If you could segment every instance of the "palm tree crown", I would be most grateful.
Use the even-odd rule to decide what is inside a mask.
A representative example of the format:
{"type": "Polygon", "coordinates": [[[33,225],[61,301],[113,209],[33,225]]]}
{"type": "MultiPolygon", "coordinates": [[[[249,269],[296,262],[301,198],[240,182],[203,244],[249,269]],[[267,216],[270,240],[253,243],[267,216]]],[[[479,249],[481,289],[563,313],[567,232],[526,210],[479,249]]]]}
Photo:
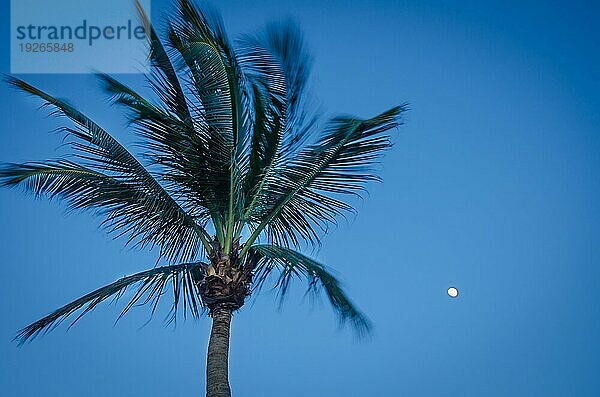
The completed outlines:
{"type": "Polygon", "coordinates": [[[13,77],[9,83],[37,97],[73,123],[63,129],[76,156],[59,160],[5,165],[0,172],[3,186],[22,186],[35,194],[62,198],[73,209],[92,209],[103,218],[103,227],[139,247],[157,247],[167,266],[157,267],[119,280],[79,298],[23,329],[16,338],[21,343],[49,330],[76,312],[75,321],[107,298],[121,295],[128,288],[137,288],[121,315],[137,303],[149,303],[155,308],[165,289],[173,289],[173,317],[180,308],[194,316],[239,310],[247,296],[269,279],[284,293],[293,277],[306,277],[310,291],[323,291],[342,322],[349,321],[360,331],[368,330],[369,322],[349,300],[333,275],[321,264],[296,250],[317,243],[329,226],[353,207],[344,200],[350,195],[360,194],[367,182],[378,179],[372,167],[391,142],[386,132],[398,125],[405,106],[398,106],[372,118],[338,117],[322,124],[306,104],[310,61],[298,30],[290,23],[270,24],[264,33],[230,42],[218,17],[208,17],[189,0],[178,0],[175,14],[168,20],[164,45],[141,10],[140,15],[147,29],[152,71],[146,78],[155,95],[150,100],[108,75],[98,75],[107,93],[126,109],[136,132],[144,139],[144,165],[105,130],[73,106],[13,77]]]}

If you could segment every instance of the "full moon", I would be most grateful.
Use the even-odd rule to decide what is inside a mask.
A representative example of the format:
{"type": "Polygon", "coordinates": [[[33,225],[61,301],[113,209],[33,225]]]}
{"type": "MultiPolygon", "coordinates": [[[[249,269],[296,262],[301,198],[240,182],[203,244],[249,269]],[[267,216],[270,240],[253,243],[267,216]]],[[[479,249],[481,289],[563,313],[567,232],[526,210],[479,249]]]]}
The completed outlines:
{"type": "Polygon", "coordinates": [[[451,288],[448,288],[447,293],[450,297],[455,298],[458,296],[458,292],[457,288],[453,287],[449,287],[451,288]]]}

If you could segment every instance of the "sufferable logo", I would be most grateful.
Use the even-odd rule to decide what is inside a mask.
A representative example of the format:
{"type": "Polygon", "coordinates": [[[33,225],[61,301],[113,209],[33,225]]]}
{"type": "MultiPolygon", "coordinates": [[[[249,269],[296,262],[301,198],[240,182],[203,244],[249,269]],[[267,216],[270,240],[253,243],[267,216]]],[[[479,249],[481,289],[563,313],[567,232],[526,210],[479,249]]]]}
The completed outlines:
{"type": "Polygon", "coordinates": [[[75,27],[69,26],[57,26],[53,25],[45,26],[36,25],[16,26],[16,38],[19,40],[54,41],[75,40],[85,40],[89,46],[93,45],[94,41],[103,39],[110,40],[144,40],[146,37],[145,28],[139,24],[135,24],[129,19],[125,25],[107,25],[103,26],[91,25],[84,19],[81,24],[75,27]]]}

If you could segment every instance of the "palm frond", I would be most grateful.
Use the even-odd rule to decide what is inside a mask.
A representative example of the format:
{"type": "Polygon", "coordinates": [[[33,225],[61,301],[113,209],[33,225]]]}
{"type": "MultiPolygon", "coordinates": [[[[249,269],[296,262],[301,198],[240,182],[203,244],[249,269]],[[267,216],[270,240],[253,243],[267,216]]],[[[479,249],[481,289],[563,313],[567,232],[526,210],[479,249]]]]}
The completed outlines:
{"type": "Polygon", "coordinates": [[[162,101],[180,120],[188,125],[191,121],[191,116],[188,104],[181,83],[174,67],[163,45],[150,21],[138,0],[134,0],[141,21],[144,25],[147,36],[150,52],[150,57],[152,69],[152,74],[150,78],[151,86],[161,99],[162,101]]]}
{"type": "Polygon", "coordinates": [[[305,278],[309,281],[308,293],[317,293],[323,290],[337,315],[341,324],[349,322],[360,336],[369,332],[371,328],[370,322],[354,305],[346,295],[337,279],[320,263],[300,253],[289,248],[272,245],[254,245],[249,249],[247,259],[249,266],[253,266],[256,276],[256,283],[258,287],[266,280],[274,269],[280,272],[276,286],[281,299],[283,299],[293,278],[305,278]]]}
{"type": "Polygon", "coordinates": [[[309,135],[317,116],[307,117],[309,106],[303,101],[310,70],[310,57],[304,46],[302,36],[294,23],[287,21],[269,25],[264,33],[254,36],[247,35],[240,40],[239,61],[247,77],[252,83],[254,98],[254,126],[245,181],[245,192],[250,193],[246,202],[245,218],[253,210],[277,165],[285,164],[296,152],[296,150],[309,135]]]}
{"type": "Polygon", "coordinates": [[[223,229],[220,237],[226,253],[229,253],[236,229],[240,229],[240,220],[243,210],[242,177],[241,164],[244,160],[244,153],[249,141],[251,114],[249,110],[249,99],[244,74],[238,63],[236,53],[226,34],[220,18],[215,12],[210,18],[189,0],[178,0],[176,17],[170,20],[169,39],[181,61],[182,69],[188,72],[191,90],[199,105],[197,110],[209,126],[209,152],[216,157],[213,163],[222,165],[216,168],[213,180],[219,182],[214,192],[215,202],[222,205],[217,218],[223,220],[224,225],[214,225],[219,229],[223,229]]]}
{"type": "Polygon", "coordinates": [[[169,284],[171,284],[173,293],[173,305],[168,317],[168,321],[172,321],[177,315],[179,305],[182,301],[184,316],[188,311],[195,317],[199,317],[203,310],[202,303],[198,298],[196,284],[203,278],[205,265],[199,262],[159,267],[122,278],[110,284],[100,288],[64,306],[21,330],[14,339],[21,345],[40,335],[51,331],[72,315],[81,309],[77,317],[71,322],[70,327],[99,304],[111,297],[117,299],[121,297],[127,289],[136,285],[136,292],[124,308],[118,318],[119,319],[129,311],[135,305],[151,304],[153,315],[160,299],[164,294],[169,284]]]}
{"type": "MultiPolygon", "coordinates": [[[[196,239],[200,239],[205,250],[210,247],[206,231],[180,205],[135,157],[109,134],[85,115],[64,101],[53,97],[19,79],[8,77],[9,83],[22,90],[40,98],[48,105],[55,107],[58,112],[66,116],[74,122],[75,128],[65,127],[64,131],[70,136],[77,139],[71,144],[78,157],[88,163],[87,167],[100,172],[107,172],[118,179],[122,179],[135,186],[137,190],[155,198],[154,203],[160,203],[161,209],[158,215],[171,214],[170,222],[174,228],[164,230],[154,235],[153,242],[165,249],[161,252],[167,254],[168,259],[173,260],[178,258],[177,254],[186,253],[182,260],[189,260],[195,258],[196,248],[196,239]],[[187,229],[198,235],[188,242],[184,250],[167,248],[169,240],[181,238],[176,232],[187,229]]],[[[127,230],[132,233],[132,240],[140,236],[136,235],[136,227],[127,230]]],[[[185,232],[186,236],[192,236],[191,232],[185,232]]]]}
{"type": "Polygon", "coordinates": [[[310,77],[312,62],[312,57],[306,47],[301,31],[294,22],[288,20],[269,24],[259,42],[263,43],[264,47],[278,62],[281,66],[286,83],[286,128],[284,144],[286,154],[296,153],[293,149],[299,147],[313,127],[315,115],[311,115],[311,108],[305,95],[310,77]]]}
{"type": "Polygon", "coordinates": [[[141,247],[158,245],[161,250],[160,254],[169,257],[196,257],[201,242],[193,224],[181,216],[178,210],[130,180],[105,174],[66,160],[57,160],[38,163],[6,164],[0,168],[0,186],[22,186],[27,190],[38,196],[45,195],[51,198],[57,197],[66,201],[71,209],[94,209],[104,218],[102,224],[111,234],[119,236],[128,235],[128,243],[132,243],[141,247]]]}
{"type": "MultiPolygon", "coordinates": [[[[227,45],[226,37],[221,37],[222,29],[218,24],[219,20],[213,21],[212,26],[204,13],[197,8],[189,0],[178,0],[177,15],[169,21],[169,44],[177,51],[173,54],[179,59],[180,69],[189,72],[190,87],[201,108],[196,109],[210,127],[215,137],[223,140],[222,144],[233,147],[235,139],[235,102],[233,86],[235,82],[230,80],[232,58],[227,58],[227,45]]],[[[231,151],[227,150],[225,154],[230,155],[231,151]]]]}
{"type": "Polygon", "coordinates": [[[162,178],[176,184],[186,200],[209,209],[212,214],[217,214],[219,207],[215,202],[214,197],[206,197],[208,192],[213,192],[215,185],[219,186],[219,173],[223,167],[223,156],[209,152],[210,133],[205,119],[193,116],[199,112],[191,110],[183,86],[186,82],[178,74],[168,53],[138,2],[137,6],[141,19],[147,28],[152,66],[152,73],[149,78],[150,85],[167,109],[163,109],[153,105],[129,88],[111,78],[103,77],[106,90],[114,96],[116,100],[133,110],[133,122],[138,126],[138,130],[147,141],[151,159],[156,163],[166,168],[162,178]]]}
{"type": "MultiPolygon", "coordinates": [[[[255,36],[247,35],[240,40],[240,63],[244,69],[248,70],[248,76],[256,82],[263,84],[274,97],[285,103],[286,111],[290,120],[289,124],[294,127],[293,130],[300,131],[295,119],[301,116],[304,111],[299,105],[305,104],[305,92],[309,81],[312,58],[307,50],[301,33],[296,24],[288,20],[269,24],[264,31],[255,36]]],[[[289,131],[292,135],[295,131],[289,131]]]]}
{"type": "Polygon", "coordinates": [[[217,210],[212,201],[205,198],[204,191],[212,185],[211,170],[216,167],[209,162],[213,157],[209,154],[202,134],[197,133],[193,126],[189,125],[170,112],[155,105],[131,88],[106,74],[98,74],[106,92],[110,95],[115,103],[124,105],[129,110],[131,122],[135,125],[137,132],[145,139],[146,157],[150,159],[153,165],[159,165],[161,177],[165,184],[173,185],[170,190],[177,199],[185,204],[189,212],[199,206],[211,211],[217,210]]]}
{"type": "Polygon", "coordinates": [[[248,244],[252,244],[262,231],[266,229],[269,239],[279,245],[298,244],[300,239],[312,242],[319,242],[319,230],[326,230],[329,223],[334,223],[337,217],[352,209],[351,205],[341,200],[341,196],[351,194],[359,195],[367,182],[380,180],[375,174],[373,167],[384,150],[391,146],[389,136],[384,133],[400,124],[399,116],[406,110],[405,106],[399,106],[371,119],[363,120],[347,117],[334,119],[320,139],[300,152],[287,164],[277,170],[270,178],[250,219],[258,225],[248,240],[248,244]]]}
{"type": "Polygon", "coordinates": [[[260,196],[260,192],[264,186],[268,175],[271,171],[276,163],[280,147],[284,121],[284,115],[275,109],[271,109],[269,104],[270,98],[263,92],[257,84],[253,86],[254,96],[254,121],[252,137],[248,158],[247,169],[243,178],[246,209],[245,207],[244,219],[252,209],[260,196]]]}
{"type": "Polygon", "coordinates": [[[214,175],[200,177],[196,175],[211,174],[212,170],[218,169],[221,164],[211,164],[210,160],[221,160],[220,156],[211,155],[208,151],[209,133],[205,120],[194,117],[194,113],[190,107],[184,88],[186,81],[179,76],[168,53],[138,2],[137,6],[141,19],[147,28],[152,66],[152,73],[149,79],[150,85],[167,109],[153,105],[129,88],[113,79],[102,76],[107,91],[115,96],[116,100],[128,106],[134,113],[133,121],[138,125],[141,133],[148,141],[154,162],[168,168],[163,178],[179,185],[188,191],[187,198],[192,199],[196,196],[202,205],[215,212],[211,202],[204,198],[205,191],[211,188],[210,181],[215,180],[214,175]]]}

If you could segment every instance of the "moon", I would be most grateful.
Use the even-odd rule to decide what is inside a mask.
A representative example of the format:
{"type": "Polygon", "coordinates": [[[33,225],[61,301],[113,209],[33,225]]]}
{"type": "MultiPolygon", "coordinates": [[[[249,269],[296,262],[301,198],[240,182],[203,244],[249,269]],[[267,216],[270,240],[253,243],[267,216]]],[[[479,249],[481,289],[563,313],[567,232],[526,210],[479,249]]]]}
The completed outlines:
{"type": "Polygon", "coordinates": [[[459,293],[457,289],[458,288],[453,287],[449,287],[451,288],[448,288],[447,293],[451,298],[455,298],[457,297],[459,293]]]}

